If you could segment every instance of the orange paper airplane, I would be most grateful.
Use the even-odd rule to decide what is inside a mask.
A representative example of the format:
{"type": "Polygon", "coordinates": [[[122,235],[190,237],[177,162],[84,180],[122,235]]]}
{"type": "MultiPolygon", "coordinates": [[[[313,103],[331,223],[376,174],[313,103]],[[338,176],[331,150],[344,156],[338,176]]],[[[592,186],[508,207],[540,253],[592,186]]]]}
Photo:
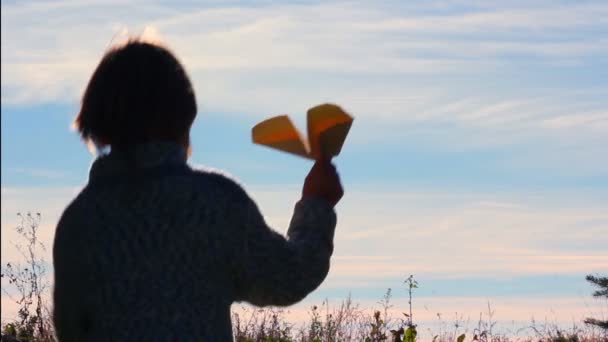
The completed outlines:
{"type": "Polygon", "coordinates": [[[266,120],[256,125],[252,130],[252,136],[253,142],[310,159],[330,158],[339,154],[351,126],[353,118],[336,105],[332,104],[323,104],[307,110],[308,139],[304,140],[287,115],[281,115],[266,120]]]}

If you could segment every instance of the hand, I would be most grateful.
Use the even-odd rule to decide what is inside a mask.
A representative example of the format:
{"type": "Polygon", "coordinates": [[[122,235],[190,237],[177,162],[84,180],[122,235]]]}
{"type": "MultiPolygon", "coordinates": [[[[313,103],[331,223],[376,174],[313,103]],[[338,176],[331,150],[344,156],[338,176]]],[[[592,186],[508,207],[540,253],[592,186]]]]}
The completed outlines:
{"type": "Polygon", "coordinates": [[[335,166],[327,159],[322,159],[316,161],[306,178],[303,187],[302,198],[316,197],[325,199],[334,207],[342,197],[344,192],[338,175],[335,166]]]}

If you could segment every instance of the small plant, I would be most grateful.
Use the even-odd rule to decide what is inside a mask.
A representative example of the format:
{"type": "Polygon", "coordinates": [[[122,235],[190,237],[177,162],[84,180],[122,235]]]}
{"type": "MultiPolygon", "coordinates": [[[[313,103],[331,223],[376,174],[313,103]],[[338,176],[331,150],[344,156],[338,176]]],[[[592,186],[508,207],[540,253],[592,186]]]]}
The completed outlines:
{"type": "Polygon", "coordinates": [[[494,309],[493,311],[490,304],[488,301],[487,307],[488,309],[487,314],[487,318],[484,322],[482,313],[480,313],[480,317],[479,319],[477,328],[474,329],[474,336],[473,340],[475,341],[486,342],[493,341],[493,330],[496,324],[497,323],[493,320],[494,314],[494,309]]]}
{"type": "Polygon", "coordinates": [[[17,233],[25,240],[25,244],[13,244],[24,259],[24,264],[8,262],[2,271],[1,277],[6,278],[17,294],[11,294],[6,288],[2,288],[4,293],[19,306],[18,315],[18,320],[4,326],[3,335],[14,337],[21,341],[55,341],[48,305],[43,298],[49,287],[46,277],[45,263],[40,254],[47,249],[38,239],[38,233],[40,228],[41,216],[39,212],[34,215],[28,212],[25,216],[20,213],[16,214],[21,220],[16,229],[17,233]]]}
{"type": "Polygon", "coordinates": [[[321,342],[323,326],[318,309],[318,308],[315,304],[311,309],[311,322],[309,327],[308,336],[309,341],[314,342],[321,342]]]}
{"type": "Polygon", "coordinates": [[[287,324],[283,318],[283,310],[274,308],[263,309],[259,308],[248,309],[243,307],[240,314],[235,312],[232,315],[234,339],[238,342],[291,342],[291,326],[287,324]]]}
{"type": "Polygon", "coordinates": [[[410,275],[404,282],[406,286],[408,293],[408,298],[409,314],[404,313],[407,319],[407,329],[405,329],[404,334],[403,342],[415,342],[417,335],[416,326],[413,322],[412,299],[412,294],[414,289],[418,288],[418,282],[415,280],[413,275],[410,275]]]}
{"type": "Polygon", "coordinates": [[[365,342],[375,342],[384,341],[388,338],[385,331],[386,322],[382,318],[381,311],[375,311],[373,317],[373,321],[371,324],[371,329],[370,336],[366,337],[365,342]]]}

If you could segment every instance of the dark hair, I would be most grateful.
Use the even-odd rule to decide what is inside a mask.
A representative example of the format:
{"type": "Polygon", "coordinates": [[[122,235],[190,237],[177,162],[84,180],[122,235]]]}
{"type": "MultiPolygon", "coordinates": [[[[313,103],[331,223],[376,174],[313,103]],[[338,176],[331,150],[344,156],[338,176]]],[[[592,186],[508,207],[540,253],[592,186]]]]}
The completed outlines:
{"type": "Polygon", "coordinates": [[[106,53],[92,75],[83,96],[81,108],[74,122],[75,127],[85,141],[98,145],[126,146],[153,140],[164,140],[181,142],[188,138],[190,128],[196,116],[197,109],[195,95],[189,78],[181,64],[168,49],[158,45],[131,39],[126,44],[114,47],[106,53]]]}

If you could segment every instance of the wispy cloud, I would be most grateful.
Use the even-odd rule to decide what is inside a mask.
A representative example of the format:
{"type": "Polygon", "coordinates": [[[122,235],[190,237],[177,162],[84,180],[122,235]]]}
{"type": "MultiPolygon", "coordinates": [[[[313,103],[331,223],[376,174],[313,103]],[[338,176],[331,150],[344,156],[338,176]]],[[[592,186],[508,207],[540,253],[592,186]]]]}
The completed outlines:
{"type": "MultiPolygon", "coordinates": [[[[257,120],[279,112],[300,115],[313,104],[328,101],[339,103],[358,118],[349,138],[349,146],[363,148],[375,144],[392,149],[388,160],[407,160],[398,151],[404,145],[449,151],[515,148],[494,165],[510,175],[533,174],[550,178],[562,174],[596,177],[608,176],[608,160],[602,157],[608,144],[607,77],[603,77],[608,43],[604,33],[608,25],[608,5],[601,1],[584,2],[466,1],[385,2],[255,3],[226,5],[220,1],[189,4],[89,0],[79,1],[2,3],[2,106],[25,106],[49,103],[77,103],[90,74],[106,48],[124,37],[124,32],[160,37],[176,52],[193,78],[201,109],[206,114],[222,113],[229,120],[257,120]]],[[[608,270],[608,260],[605,251],[608,220],[605,195],[596,190],[548,191],[543,193],[510,191],[500,193],[446,189],[405,189],[400,181],[391,189],[356,184],[338,207],[339,221],[331,273],[320,290],[397,286],[390,282],[407,274],[448,279],[482,277],[502,279],[537,274],[568,276],[608,270]]],[[[18,257],[8,243],[15,240],[16,212],[39,211],[43,216],[41,239],[50,247],[59,215],[80,188],[40,188],[2,187],[2,261],[18,257]]],[[[270,225],[285,233],[300,187],[271,186],[249,189],[270,225]]],[[[561,307],[560,319],[570,319],[564,312],[584,313],[586,307],[573,298],[529,299],[524,295],[497,303],[497,312],[507,319],[546,312],[548,307],[561,307]]],[[[420,303],[430,308],[422,316],[432,319],[437,312],[467,311],[477,315],[486,303],[486,298],[426,298],[420,303]]],[[[8,171],[49,179],[64,177],[63,171],[9,167],[8,171]]],[[[238,170],[264,170],[264,165],[238,161],[238,170]]],[[[293,310],[304,314],[310,300],[293,310]]],[[[3,318],[6,302],[2,297],[3,318]]]]}
{"type": "MultiPolygon", "coordinates": [[[[602,194],[582,192],[553,194],[521,193],[484,193],[431,190],[367,189],[360,188],[349,193],[337,208],[339,218],[330,274],[317,293],[341,291],[395,287],[395,280],[411,273],[423,278],[460,279],[506,279],[534,275],[565,276],[607,271],[608,263],[605,248],[608,242],[602,233],[608,229],[608,214],[602,194]]],[[[15,214],[28,209],[44,213],[40,239],[51,247],[56,222],[63,209],[76,194],[80,188],[10,188],[2,187],[2,260],[14,260],[19,257],[8,242],[17,240],[13,229],[18,219],[15,214]]],[[[421,298],[416,301],[420,319],[432,318],[437,312],[450,313],[455,309],[461,313],[477,316],[489,299],[503,321],[522,316],[543,315],[559,301],[570,300],[565,297],[538,299],[533,306],[523,289],[518,299],[490,298],[421,298]],[[421,307],[428,307],[429,312],[422,311],[421,307]]],[[[298,188],[286,189],[282,186],[248,189],[272,227],[285,233],[294,204],[300,194],[298,188]]],[[[556,316],[560,320],[571,319],[566,313],[584,314],[588,308],[579,301],[568,302],[556,316]]],[[[290,310],[304,314],[311,304],[319,304],[315,296],[290,310]]],[[[2,298],[3,314],[10,311],[9,303],[2,298]]],[[[396,301],[400,308],[405,304],[401,296],[396,301]]],[[[363,300],[362,304],[368,307],[376,304],[363,300]]]]}
{"type": "Polygon", "coordinates": [[[47,169],[25,168],[8,168],[8,171],[20,174],[22,174],[38,178],[51,179],[58,179],[66,177],[66,173],[62,171],[52,170],[47,169]]]}
{"type": "MultiPolygon", "coordinates": [[[[604,270],[608,264],[608,258],[603,252],[608,240],[602,238],[601,231],[608,229],[608,215],[600,197],[593,206],[587,203],[589,194],[550,196],[515,194],[451,193],[427,191],[407,192],[375,190],[351,193],[338,208],[340,219],[336,234],[336,251],[331,275],[338,278],[362,275],[360,280],[375,278],[398,277],[407,272],[465,277],[493,274],[505,276],[540,274],[567,274],[604,270]]],[[[17,222],[16,212],[29,210],[43,213],[43,241],[49,245],[52,241],[54,227],[63,209],[75,195],[76,188],[45,189],[5,188],[2,193],[2,226],[3,242],[15,238],[13,228],[17,222]]],[[[295,202],[299,196],[299,190],[287,191],[277,188],[263,190],[249,189],[270,224],[280,232],[285,232],[295,202]]],[[[10,256],[9,249],[3,248],[3,259],[10,256]]]]}
{"type": "Polygon", "coordinates": [[[363,130],[352,134],[351,143],[386,142],[424,135],[425,142],[449,148],[457,146],[490,146],[542,139],[549,144],[586,144],[590,141],[606,143],[605,88],[590,85],[578,90],[576,97],[568,87],[552,88],[551,75],[557,71],[569,72],[567,64],[582,65],[608,53],[605,35],[597,34],[605,28],[608,6],[602,2],[578,3],[520,3],[464,4],[457,1],[441,1],[409,4],[352,2],[228,5],[213,3],[173,6],[162,3],[138,3],[120,4],[91,1],[77,2],[2,4],[2,67],[2,104],[17,104],[65,101],[75,103],[102,52],[125,31],[140,33],[147,27],[165,39],[183,61],[193,77],[202,111],[264,116],[270,113],[300,113],[313,104],[328,101],[340,103],[356,115],[363,130]],[[547,84],[526,86],[500,85],[505,77],[511,78],[522,69],[547,68],[552,65],[557,70],[546,70],[547,84]],[[499,85],[494,91],[488,91],[482,84],[499,85]],[[562,129],[575,124],[576,130],[562,129]]]}
{"type": "MultiPolygon", "coordinates": [[[[328,100],[342,103],[357,116],[358,128],[352,131],[349,144],[375,141],[440,145],[446,149],[515,144],[527,146],[518,156],[503,160],[504,168],[556,172],[573,169],[591,175],[606,174],[608,162],[597,157],[607,142],[605,87],[575,90],[545,88],[530,94],[507,89],[508,95],[497,95],[482,91],[462,91],[450,78],[486,79],[494,68],[508,62],[502,58],[513,54],[542,55],[544,63],[566,57],[583,58],[606,54],[605,37],[592,33],[606,25],[605,3],[513,8],[509,7],[461,9],[456,1],[443,7],[415,5],[407,10],[361,3],[289,4],[278,6],[215,6],[208,8],[172,8],[162,5],[125,4],[118,11],[114,5],[103,2],[71,3],[3,3],[2,22],[3,103],[76,100],[93,67],[116,33],[129,26],[136,31],[150,25],[158,29],[192,70],[204,111],[251,113],[303,112],[310,104],[328,100]],[[556,38],[555,29],[565,38],[556,38]]],[[[504,199],[474,198],[473,202],[486,204],[460,211],[438,211],[403,222],[401,210],[395,208],[390,217],[380,222],[361,218],[348,222],[349,234],[340,231],[338,236],[348,241],[377,240],[377,248],[386,248],[380,238],[391,235],[397,240],[417,236],[438,249],[460,255],[459,247],[433,240],[432,235],[466,239],[467,263],[474,265],[476,244],[489,245],[492,239],[510,242],[511,247],[534,242],[540,246],[546,241],[522,240],[528,232],[552,225],[577,242],[579,237],[568,227],[578,222],[551,210],[529,212],[519,207],[487,205],[504,199]],[[492,233],[485,228],[485,222],[494,222],[492,233]],[[520,234],[508,234],[516,226],[520,234]]],[[[428,271],[441,262],[441,255],[426,256],[417,266],[428,271]]],[[[283,226],[287,219],[283,211],[265,213],[270,220],[283,226]]],[[[499,252],[487,252],[499,265],[515,272],[521,263],[501,264],[499,252]]],[[[531,257],[545,252],[537,246],[529,246],[531,257]]],[[[376,203],[387,203],[392,195],[384,195],[376,203]]],[[[349,217],[357,217],[358,208],[350,208],[349,217]]],[[[37,176],[59,176],[37,170],[37,176]]],[[[283,208],[280,203],[270,202],[269,207],[283,208]]],[[[598,211],[588,212],[578,208],[594,218],[598,211]]],[[[524,63],[516,58],[510,64],[524,63]]]]}
{"type": "Polygon", "coordinates": [[[551,118],[544,121],[544,124],[550,127],[558,129],[576,129],[587,128],[605,131],[608,126],[608,110],[602,110],[600,111],[596,111],[580,113],[574,113],[570,115],[563,115],[551,118]]]}
{"type": "MultiPolygon", "coordinates": [[[[608,268],[608,259],[603,252],[603,246],[608,240],[597,237],[601,230],[608,229],[608,215],[600,197],[594,200],[595,205],[589,205],[589,194],[501,194],[494,194],[429,191],[386,191],[377,189],[372,191],[350,193],[338,210],[340,218],[336,236],[336,252],[331,273],[333,279],[349,278],[359,281],[400,277],[409,271],[418,274],[466,277],[494,275],[508,277],[518,275],[583,273],[593,269],[599,271],[608,268]]],[[[254,190],[253,194],[272,225],[281,231],[285,230],[292,207],[290,201],[277,201],[276,198],[298,198],[298,191],[280,193],[254,190]]]]}
{"type": "Polygon", "coordinates": [[[486,57],[523,53],[553,56],[605,53],[602,37],[588,36],[584,40],[577,35],[568,40],[556,40],[550,33],[557,27],[572,33],[582,27],[601,28],[605,23],[606,6],[602,4],[513,9],[508,7],[482,11],[444,11],[442,15],[424,15],[420,9],[412,11],[381,5],[372,6],[368,3],[334,2],[319,4],[288,4],[276,6],[260,6],[184,8],[173,8],[157,4],[123,4],[119,12],[112,3],[85,2],[79,5],[64,3],[51,5],[32,4],[3,5],[3,27],[6,31],[6,46],[12,48],[3,53],[3,63],[11,66],[18,60],[26,60],[31,69],[18,70],[7,78],[7,83],[22,80],[25,86],[35,82],[30,73],[48,68],[68,81],[80,81],[88,74],[82,70],[95,63],[101,51],[115,34],[126,27],[135,32],[142,31],[145,26],[154,26],[166,37],[194,72],[209,70],[236,69],[250,70],[307,69],[336,72],[399,73],[427,73],[466,72],[505,63],[499,59],[486,57]],[[526,41],[512,29],[519,29],[537,39],[526,41]],[[46,27],[35,25],[39,16],[50,18],[46,27]],[[29,63],[37,61],[58,61],[58,65],[29,63]],[[483,32],[482,36],[470,36],[471,31],[483,32]],[[505,37],[487,38],[504,31],[505,37]],[[55,44],[47,43],[50,37],[55,44]]]}
{"type": "Polygon", "coordinates": [[[412,30],[426,32],[449,32],[455,34],[483,33],[490,31],[495,33],[503,31],[521,30],[527,33],[536,34],[548,29],[570,29],[574,27],[595,27],[607,23],[605,16],[608,12],[607,7],[599,3],[595,4],[578,4],[574,6],[568,6],[562,5],[516,8],[511,7],[507,4],[493,3],[498,10],[475,10],[468,13],[459,13],[458,15],[448,12],[442,15],[418,15],[406,18],[392,18],[376,24],[369,23],[365,27],[369,29],[395,31],[412,30]],[[590,22],[589,18],[598,19],[590,22]]]}

